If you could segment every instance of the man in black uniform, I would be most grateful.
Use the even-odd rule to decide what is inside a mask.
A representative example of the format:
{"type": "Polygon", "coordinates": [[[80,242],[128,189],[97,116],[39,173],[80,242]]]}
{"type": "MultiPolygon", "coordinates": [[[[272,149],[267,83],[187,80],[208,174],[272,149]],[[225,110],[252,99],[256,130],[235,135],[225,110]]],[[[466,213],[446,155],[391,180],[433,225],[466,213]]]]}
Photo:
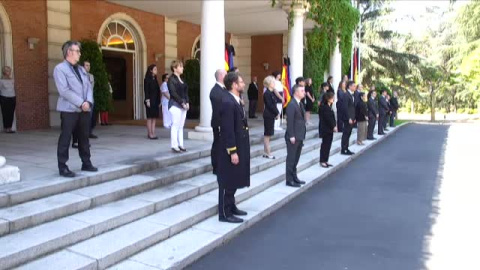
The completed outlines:
{"type": "Polygon", "coordinates": [[[286,173],[286,186],[299,187],[306,182],[298,180],[297,171],[297,167],[301,153],[306,134],[305,109],[302,99],[305,98],[305,88],[297,84],[292,87],[293,98],[289,103],[286,109],[287,121],[287,129],[285,134],[285,138],[287,146],[286,173]]]}
{"type": "Polygon", "coordinates": [[[355,123],[355,103],[354,96],[355,84],[352,80],[347,83],[347,91],[344,95],[342,103],[343,108],[342,109],[342,113],[344,124],[344,128],[341,141],[341,154],[346,155],[351,155],[355,154],[348,149],[352,130],[355,123]]]}
{"type": "Polygon", "coordinates": [[[376,100],[376,95],[377,95],[376,91],[372,90],[369,93],[368,101],[367,106],[368,104],[368,128],[367,139],[370,140],[375,140],[373,133],[379,114],[378,108],[376,100]]]}
{"type": "Polygon", "coordinates": [[[219,186],[219,202],[218,206],[219,216],[219,221],[223,222],[238,223],[243,222],[243,219],[236,217],[248,214],[244,211],[239,210],[235,204],[235,193],[237,189],[250,186],[250,153],[249,130],[247,120],[244,109],[240,102],[240,96],[244,90],[245,84],[239,73],[231,72],[225,76],[224,83],[229,92],[224,94],[220,112],[220,149],[218,158],[217,179],[219,186]]]}
{"type": "Polygon", "coordinates": [[[211,126],[213,130],[214,140],[212,145],[211,154],[211,161],[213,169],[213,174],[217,174],[217,163],[218,153],[220,150],[219,146],[220,134],[220,112],[223,96],[227,93],[226,89],[224,85],[224,78],[227,73],[224,69],[220,69],[215,72],[215,76],[216,82],[210,93],[210,97],[212,108],[212,113],[211,126]]]}
{"type": "Polygon", "coordinates": [[[390,122],[390,127],[395,127],[395,120],[397,117],[397,112],[399,108],[398,98],[398,94],[395,90],[393,93],[393,97],[390,100],[391,111],[390,122]]]}
{"type": "Polygon", "coordinates": [[[382,90],[381,95],[379,99],[379,114],[378,131],[378,135],[384,135],[384,129],[386,121],[387,114],[389,110],[388,104],[386,99],[387,91],[388,90],[382,90]]]}
{"type": "Polygon", "coordinates": [[[255,76],[252,77],[252,81],[250,84],[248,89],[249,109],[249,118],[257,118],[255,115],[255,114],[257,107],[258,98],[258,94],[257,77],[255,76]]]}

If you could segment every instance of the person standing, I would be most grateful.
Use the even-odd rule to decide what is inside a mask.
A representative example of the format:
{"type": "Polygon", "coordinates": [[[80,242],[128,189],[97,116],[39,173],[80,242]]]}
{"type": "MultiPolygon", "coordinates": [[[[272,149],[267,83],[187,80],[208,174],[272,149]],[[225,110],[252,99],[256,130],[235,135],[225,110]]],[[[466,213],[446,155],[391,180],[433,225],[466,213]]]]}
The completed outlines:
{"type": "Polygon", "coordinates": [[[392,112],[392,108],[390,102],[390,96],[387,92],[386,99],[386,100],[388,108],[386,115],[386,117],[384,121],[384,131],[388,131],[389,129],[388,130],[387,126],[390,121],[392,112]]]}
{"type": "Polygon", "coordinates": [[[382,90],[381,95],[378,102],[379,104],[379,112],[378,131],[378,135],[385,135],[384,130],[385,125],[386,121],[386,117],[389,109],[388,104],[386,99],[387,91],[388,90],[382,90]]]}
{"type": "Polygon", "coordinates": [[[219,151],[217,175],[217,180],[219,184],[219,197],[218,210],[220,222],[240,223],[244,220],[235,216],[245,216],[248,213],[237,208],[235,201],[235,194],[237,189],[250,186],[250,152],[249,129],[246,114],[240,102],[240,96],[244,91],[245,84],[242,77],[238,73],[230,72],[225,76],[224,83],[229,92],[224,94],[221,105],[220,116],[221,128],[220,145],[221,151],[219,151]]]}
{"type": "Polygon", "coordinates": [[[156,120],[159,116],[160,98],[160,89],[157,78],[157,67],[154,63],[147,68],[144,80],[144,89],[145,99],[144,101],[146,109],[147,123],[147,135],[148,139],[153,140],[157,140],[158,138],[155,134],[156,120]]]}
{"type": "Polygon", "coordinates": [[[332,107],[334,100],[334,94],[330,92],[326,92],[322,97],[319,107],[319,117],[322,124],[320,127],[320,131],[322,142],[320,152],[320,166],[326,168],[334,166],[328,163],[331,146],[333,139],[333,133],[337,131],[335,116],[332,107]]]}
{"type": "MultiPolygon", "coordinates": [[[[330,90],[328,82],[324,82],[319,89],[319,95],[318,104],[317,104],[319,109],[322,104],[323,98],[323,97],[326,93],[330,93],[334,96],[333,97],[335,96],[333,91],[330,90]]],[[[322,138],[321,125],[321,118],[319,117],[318,129],[319,133],[319,138],[322,138]]]]}
{"type": "Polygon", "coordinates": [[[171,148],[173,152],[178,153],[188,151],[184,148],[183,131],[184,127],[186,118],[187,111],[189,110],[189,106],[188,85],[184,83],[180,76],[183,74],[184,67],[182,62],[175,60],[171,62],[171,70],[173,73],[168,81],[168,87],[170,96],[169,105],[169,110],[171,114],[172,118],[171,137],[171,148]]]}
{"type": "Polygon", "coordinates": [[[390,101],[391,109],[390,123],[390,127],[395,127],[395,120],[397,117],[397,112],[399,108],[398,98],[398,94],[397,91],[393,91],[393,96],[390,101]]]}
{"type": "Polygon", "coordinates": [[[348,92],[344,94],[342,106],[343,106],[342,115],[344,124],[344,128],[341,141],[341,154],[346,155],[353,155],[354,153],[349,150],[349,145],[351,133],[354,125],[356,121],[355,106],[354,95],[355,85],[353,81],[349,81],[347,85],[348,92]]]}
{"type": "Polygon", "coordinates": [[[14,81],[11,76],[12,70],[9,66],[4,66],[2,70],[2,78],[0,81],[0,105],[2,113],[4,132],[9,133],[15,133],[12,128],[13,124],[15,110],[16,104],[16,98],[14,86],[14,81]]]}
{"type": "Polygon", "coordinates": [[[363,92],[359,92],[358,97],[359,101],[357,102],[356,109],[356,121],[358,125],[357,132],[357,144],[360,145],[364,145],[363,141],[367,138],[367,128],[368,114],[366,100],[367,102],[366,96],[363,92]]]}
{"type": "Polygon", "coordinates": [[[168,89],[168,84],[167,86],[169,76],[168,73],[166,73],[162,75],[162,83],[160,87],[161,95],[162,116],[163,122],[163,126],[166,128],[171,128],[172,122],[171,114],[170,114],[169,110],[168,105],[170,98],[169,90],[168,89]]]}
{"type": "Polygon", "coordinates": [[[257,107],[258,97],[258,91],[257,78],[258,77],[254,76],[252,77],[252,81],[249,86],[248,90],[249,108],[249,118],[253,119],[257,118],[255,115],[257,107]]]}
{"type": "Polygon", "coordinates": [[[337,111],[337,126],[338,132],[343,132],[344,128],[344,122],[343,120],[345,116],[343,114],[343,103],[344,95],[345,97],[347,91],[346,88],[346,82],[342,81],[339,85],[337,92],[337,101],[336,105],[337,111]]]}
{"type": "Polygon", "coordinates": [[[220,112],[222,104],[222,100],[225,94],[228,93],[224,85],[224,79],[227,73],[224,69],[218,69],[215,73],[216,82],[211,90],[210,94],[210,98],[212,109],[212,114],[211,125],[213,132],[214,138],[211,151],[211,162],[213,169],[213,174],[217,174],[218,164],[218,157],[221,150],[220,145],[220,131],[221,121],[220,112]]]}
{"type": "Polygon", "coordinates": [[[264,119],[264,153],[263,157],[269,159],[275,159],[275,156],[271,155],[270,143],[270,139],[274,134],[274,121],[278,118],[280,113],[276,105],[276,97],[274,93],[275,83],[275,78],[272,76],[267,76],[264,80],[264,85],[267,89],[263,95],[264,107],[263,117],[264,119]]]}
{"type": "Polygon", "coordinates": [[[90,113],[93,103],[93,94],[92,87],[87,72],[83,67],[78,65],[81,53],[81,44],[76,41],[67,41],[62,47],[64,61],[56,66],[53,73],[54,80],[59,94],[57,105],[57,109],[60,113],[61,121],[61,133],[59,137],[57,151],[58,166],[60,175],[66,177],[75,177],[75,173],[70,171],[66,163],[69,158],[69,151],[70,141],[74,131],[78,134],[79,153],[82,163],[82,171],[96,172],[98,169],[92,165],[90,158],[89,138],[91,117],[90,113]]]}
{"type": "Polygon", "coordinates": [[[315,101],[315,96],[313,90],[312,80],[311,78],[307,78],[306,81],[305,89],[306,95],[305,100],[306,98],[306,104],[305,108],[306,112],[306,121],[307,125],[312,125],[311,121],[310,123],[311,116],[311,112],[313,109],[313,105],[315,101]]]}
{"type": "MultiPolygon", "coordinates": [[[[93,134],[93,130],[96,124],[96,115],[94,110],[95,108],[95,103],[94,101],[91,110],[91,118],[90,131],[89,138],[91,139],[95,139],[99,138],[97,136],[93,134]]],[[[91,65],[89,61],[87,60],[83,62],[83,66],[85,69],[89,77],[89,82],[91,83],[92,87],[92,91],[94,91],[94,76],[90,72],[91,65]]],[[[72,136],[72,148],[78,148],[78,138],[75,132],[74,132],[72,136]]]]}
{"type": "MultiPolygon", "coordinates": [[[[278,111],[282,113],[283,109],[284,96],[284,92],[283,86],[281,81],[281,73],[277,71],[278,72],[273,72],[272,74],[276,80],[275,81],[275,88],[274,92],[277,98],[277,102],[276,104],[278,111]]],[[[274,121],[275,122],[274,126],[274,130],[279,131],[283,131],[283,129],[281,126],[281,121],[282,121],[281,117],[274,121]]]]}
{"type": "Polygon", "coordinates": [[[377,95],[376,91],[372,90],[371,90],[368,95],[368,101],[367,105],[368,109],[368,128],[367,139],[370,140],[375,140],[373,133],[375,128],[376,122],[379,117],[379,113],[378,106],[376,100],[376,95],[377,95]]]}
{"type": "Polygon", "coordinates": [[[295,84],[292,89],[294,99],[291,100],[287,106],[286,110],[287,120],[287,129],[285,133],[285,138],[287,147],[286,170],[286,186],[299,187],[306,182],[298,180],[297,171],[297,167],[301,153],[306,134],[305,110],[304,105],[301,101],[305,96],[305,87],[295,84]]]}
{"type": "Polygon", "coordinates": [[[333,76],[329,76],[327,80],[328,87],[328,91],[330,91],[335,92],[335,91],[333,87],[333,76]]]}

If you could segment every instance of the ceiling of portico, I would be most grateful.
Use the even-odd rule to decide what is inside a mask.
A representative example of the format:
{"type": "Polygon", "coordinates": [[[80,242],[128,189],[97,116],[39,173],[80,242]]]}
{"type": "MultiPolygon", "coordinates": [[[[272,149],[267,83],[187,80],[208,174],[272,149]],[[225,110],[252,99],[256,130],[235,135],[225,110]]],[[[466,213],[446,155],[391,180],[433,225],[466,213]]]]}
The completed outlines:
{"type": "MultiPolygon", "coordinates": [[[[287,13],[279,7],[271,8],[271,0],[225,0],[225,5],[226,31],[234,34],[241,35],[246,34],[251,35],[281,33],[288,30],[287,13]]],[[[186,21],[197,24],[201,24],[201,0],[163,0],[159,1],[143,0],[107,0],[110,2],[165,16],[170,19],[186,21]]],[[[313,23],[307,20],[303,28],[307,30],[313,28],[313,23]]]]}

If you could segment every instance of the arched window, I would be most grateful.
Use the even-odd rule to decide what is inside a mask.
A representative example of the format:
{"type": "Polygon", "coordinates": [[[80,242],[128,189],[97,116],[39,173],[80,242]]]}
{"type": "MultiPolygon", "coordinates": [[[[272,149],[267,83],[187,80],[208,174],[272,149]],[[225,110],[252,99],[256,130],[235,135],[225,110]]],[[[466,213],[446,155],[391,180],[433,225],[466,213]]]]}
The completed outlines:
{"type": "Polygon", "coordinates": [[[200,36],[199,36],[194,43],[194,45],[192,49],[192,59],[196,59],[200,61],[201,54],[200,41],[200,36]]]}
{"type": "Polygon", "coordinates": [[[106,26],[103,32],[102,37],[102,47],[113,48],[132,51],[135,51],[135,43],[132,35],[129,29],[122,23],[117,21],[113,21],[106,26]]]}

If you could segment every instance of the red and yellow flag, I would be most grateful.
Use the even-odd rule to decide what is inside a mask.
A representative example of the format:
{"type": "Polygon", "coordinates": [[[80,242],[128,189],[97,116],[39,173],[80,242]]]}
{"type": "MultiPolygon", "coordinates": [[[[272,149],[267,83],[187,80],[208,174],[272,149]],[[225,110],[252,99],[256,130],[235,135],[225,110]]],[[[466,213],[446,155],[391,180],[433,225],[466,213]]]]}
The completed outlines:
{"type": "Polygon", "coordinates": [[[288,68],[286,64],[284,64],[282,68],[282,70],[281,81],[283,86],[284,92],[283,90],[284,99],[283,108],[287,108],[286,107],[291,100],[290,87],[291,89],[289,79],[288,68]]]}

